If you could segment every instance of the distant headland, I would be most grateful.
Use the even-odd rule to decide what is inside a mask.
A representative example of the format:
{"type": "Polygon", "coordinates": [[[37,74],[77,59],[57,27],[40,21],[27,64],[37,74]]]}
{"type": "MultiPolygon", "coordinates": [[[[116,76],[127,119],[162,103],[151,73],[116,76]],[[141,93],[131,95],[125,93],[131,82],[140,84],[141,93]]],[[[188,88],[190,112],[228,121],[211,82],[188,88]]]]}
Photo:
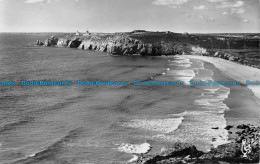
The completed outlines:
{"type": "Polygon", "coordinates": [[[155,31],[136,30],[129,32],[107,33],[92,33],[88,31],[83,33],[77,32],[73,34],[68,34],[61,38],[53,36],[43,42],[38,39],[36,45],[41,46],[47,46],[66,47],[91,50],[106,52],[111,55],[123,55],[130,56],[134,55],[147,56],[159,56],[166,55],[164,56],[175,55],[194,55],[218,57],[227,60],[246,65],[260,69],[259,42],[260,38],[260,34],[254,33],[240,33],[198,34],[180,33],[176,33],[169,31],[155,31]]]}

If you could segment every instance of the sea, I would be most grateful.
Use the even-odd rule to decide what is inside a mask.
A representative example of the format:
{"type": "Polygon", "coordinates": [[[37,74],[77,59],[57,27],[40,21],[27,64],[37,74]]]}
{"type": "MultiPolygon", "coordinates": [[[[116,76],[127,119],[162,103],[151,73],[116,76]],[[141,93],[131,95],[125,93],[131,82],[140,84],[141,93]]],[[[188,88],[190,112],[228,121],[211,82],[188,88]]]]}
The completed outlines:
{"type": "Polygon", "coordinates": [[[147,153],[158,153],[163,146],[172,144],[176,142],[186,142],[194,144],[200,150],[206,151],[221,144],[229,142],[228,131],[224,128],[228,125],[237,125],[243,123],[258,124],[260,104],[250,89],[243,85],[234,86],[216,85],[190,85],[189,81],[236,81],[226,76],[211,64],[195,59],[184,58],[180,55],[174,56],[149,57],[131,56],[112,56],[102,52],[69,48],[46,47],[34,45],[37,39],[44,40],[52,35],[58,37],[66,35],[59,33],[55,34],[45,33],[0,33],[0,82],[15,82],[14,86],[0,85],[0,164],[123,164],[130,160],[134,154],[147,153]],[[43,81],[70,82],[72,85],[22,85],[22,81],[31,82],[43,81]],[[78,85],[78,81],[87,82],[127,82],[128,85],[78,85]],[[145,85],[145,82],[153,82],[175,82],[182,81],[185,85],[145,85]],[[138,82],[144,85],[134,85],[138,82]]]}

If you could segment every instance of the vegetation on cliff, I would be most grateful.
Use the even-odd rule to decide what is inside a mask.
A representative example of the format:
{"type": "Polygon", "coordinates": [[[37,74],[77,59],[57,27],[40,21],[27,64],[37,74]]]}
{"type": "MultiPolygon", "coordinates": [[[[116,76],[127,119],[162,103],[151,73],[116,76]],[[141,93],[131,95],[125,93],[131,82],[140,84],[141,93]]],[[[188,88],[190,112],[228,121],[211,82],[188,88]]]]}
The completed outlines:
{"type": "MultiPolygon", "coordinates": [[[[134,30],[136,31],[125,33],[115,33],[111,34],[105,33],[93,33],[86,35],[67,35],[66,37],[60,38],[52,37],[44,42],[44,46],[49,46],[66,47],[100,51],[113,55],[130,55],[153,56],[184,54],[187,55],[199,55],[217,57],[258,68],[260,68],[259,41],[259,37],[257,37],[253,34],[235,34],[231,35],[217,34],[196,34],[164,32],[147,32],[143,30],[134,30]]],[[[42,41],[37,41],[37,45],[41,45],[42,41]]]]}

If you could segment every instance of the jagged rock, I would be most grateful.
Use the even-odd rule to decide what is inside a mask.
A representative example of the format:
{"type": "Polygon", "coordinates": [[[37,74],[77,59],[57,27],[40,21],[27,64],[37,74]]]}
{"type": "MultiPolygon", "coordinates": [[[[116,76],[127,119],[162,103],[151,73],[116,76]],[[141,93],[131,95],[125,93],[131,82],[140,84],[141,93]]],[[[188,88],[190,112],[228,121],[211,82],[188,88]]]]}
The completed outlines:
{"type": "Polygon", "coordinates": [[[45,44],[40,40],[37,40],[36,45],[41,46],[45,44]]]}
{"type": "Polygon", "coordinates": [[[116,44],[117,45],[113,45],[111,48],[111,54],[116,55],[122,55],[123,51],[122,53],[122,47],[120,45],[116,44]]]}
{"type": "Polygon", "coordinates": [[[44,46],[56,46],[59,39],[53,36],[49,39],[45,40],[44,46]]]}
{"type": "Polygon", "coordinates": [[[80,38],[77,38],[72,40],[68,43],[68,47],[73,48],[78,48],[82,41],[81,42],[80,38]]]}
{"type": "Polygon", "coordinates": [[[145,47],[143,47],[140,51],[140,55],[142,56],[146,56],[148,52],[147,48],[145,47]]]}
{"type": "Polygon", "coordinates": [[[121,52],[122,50],[122,55],[126,55],[129,54],[130,50],[130,49],[127,45],[123,45],[125,46],[122,46],[121,52]]]}
{"type": "MultiPolygon", "coordinates": [[[[241,143],[233,142],[217,146],[217,148],[212,148],[209,152],[205,153],[197,150],[195,146],[187,143],[179,143],[179,142],[169,146],[166,146],[161,149],[161,153],[154,155],[145,155],[139,158],[137,164],[170,164],[193,163],[255,163],[259,162],[259,135],[260,127],[256,127],[248,125],[239,125],[242,127],[249,126],[241,132],[243,139],[245,138],[250,144],[253,150],[247,154],[247,157],[243,157],[241,143]]],[[[233,127],[231,126],[227,126],[226,129],[233,127]]]]}
{"type": "MultiPolygon", "coordinates": [[[[184,162],[192,160],[191,156],[192,157],[196,157],[201,156],[202,152],[198,151],[194,145],[187,143],[181,143],[179,142],[172,145],[170,145],[166,146],[161,149],[161,153],[156,155],[148,155],[141,157],[137,163],[141,164],[176,164],[180,162],[184,162]]],[[[195,159],[196,162],[196,158],[195,159]]]]}
{"type": "Polygon", "coordinates": [[[229,60],[230,56],[229,54],[225,53],[223,57],[224,58],[222,59],[229,60]]]}
{"type": "Polygon", "coordinates": [[[161,51],[162,55],[173,55],[174,54],[174,50],[172,45],[170,44],[161,44],[161,51]]]}
{"type": "Polygon", "coordinates": [[[238,57],[234,57],[234,61],[236,62],[240,59],[238,57]]]}
{"type": "Polygon", "coordinates": [[[214,154],[212,153],[206,153],[202,155],[198,158],[201,160],[212,160],[214,158],[214,154]]]}
{"type": "Polygon", "coordinates": [[[219,53],[218,57],[223,58],[224,58],[224,53],[223,52],[219,52],[219,53]]]}
{"type": "Polygon", "coordinates": [[[234,56],[229,56],[228,60],[233,61],[234,61],[234,56]]]}
{"type": "Polygon", "coordinates": [[[83,40],[81,44],[83,46],[84,44],[84,49],[92,50],[93,48],[93,44],[94,44],[92,40],[83,40]]]}
{"type": "Polygon", "coordinates": [[[237,128],[240,129],[245,129],[249,127],[248,125],[242,124],[240,125],[238,125],[237,128]]]}
{"type": "Polygon", "coordinates": [[[81,43],[78,48],[79,49],[85,50],[84,49],[85,45],[82,43],[81,43]]]}
{"type": "Polygon", "coordinates": [[[229,130],[234,127],[232,125],[228,125],[223,129],[229,130]]]}
{"type": "Polygon", "coordinates": [[[241,145],[237,143],[230,143],[222,145],[218,146],[216,149],[214,149],[210,151],[214,154],[214,158],[224,159],[229,158],[238,157],[242,154],[240,150],[241,149],[241,145]]]}
{"type": "Polygon", "coordinates": [[[166,157],[173,157],[181,155],[191,155],[192,157],[196,156],[200,153],[196,148],[194,145],[187,143],[183,143],[177,142],[172,145],[163,147],[161,150],[161,151],[160,155],[166,157]]]}
{"type": "Polygon", "coordinates": [[[106,52],[107,50],[107,44],[102,44],[100,47],[99,51],[106,52]]]}
{"type": "Polygon", "coordinates": [[[71,40],[60,38],[59,39],[57,43],[57,46],[60,47],[67,47],[70,41],[71,40]]]}

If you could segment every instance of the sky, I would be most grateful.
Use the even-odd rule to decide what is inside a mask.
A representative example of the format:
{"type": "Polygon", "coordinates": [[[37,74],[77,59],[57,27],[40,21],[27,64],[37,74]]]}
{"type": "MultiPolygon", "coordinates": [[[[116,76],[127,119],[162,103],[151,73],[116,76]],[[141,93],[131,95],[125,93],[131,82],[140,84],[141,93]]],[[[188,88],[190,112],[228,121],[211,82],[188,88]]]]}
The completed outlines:
{"type": "Polygon", "coordinates": [[[143,30],[156,31],[189,32],[187,33],[222,33],[226,32],[239,33],[260,33],[260,0],[0,0],[0,32],[74,32],[78,30],[81,32],[88,30],[91,32],[123,32],[141,29],[143,30]]]}

